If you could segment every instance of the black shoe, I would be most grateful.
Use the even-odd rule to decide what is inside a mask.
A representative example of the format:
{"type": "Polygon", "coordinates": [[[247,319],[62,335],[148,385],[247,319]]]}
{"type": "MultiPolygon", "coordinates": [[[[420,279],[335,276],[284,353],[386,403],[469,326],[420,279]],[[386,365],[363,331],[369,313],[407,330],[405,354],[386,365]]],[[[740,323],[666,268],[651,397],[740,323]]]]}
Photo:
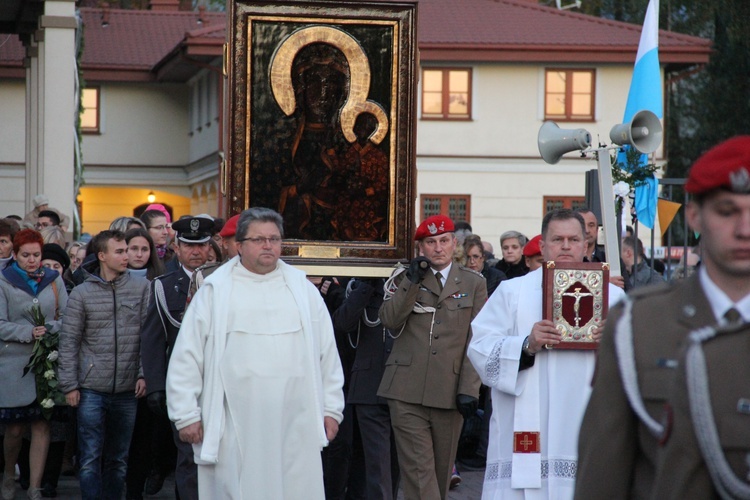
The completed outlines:
{"type": "Polygon", "coordinates": [[[145,483],[144,494],[147,495],[155,495],[162,489],[165,478],[164,476],[158,473],[152,473],[147,479],[145,483]]]}

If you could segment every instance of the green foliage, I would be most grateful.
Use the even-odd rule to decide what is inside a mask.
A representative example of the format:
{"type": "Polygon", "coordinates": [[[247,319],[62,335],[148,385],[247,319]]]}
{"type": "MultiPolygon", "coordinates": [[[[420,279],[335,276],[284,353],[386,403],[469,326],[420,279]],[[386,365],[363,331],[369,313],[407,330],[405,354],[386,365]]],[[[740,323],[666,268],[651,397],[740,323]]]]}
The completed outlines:
{"type": "Polygon", "coordinates": [[[54,407],[67,404],[65,398],[58,386],[57,374],[59,334],[50,332],[50,325],[46,324],[46,319],[40,308],[39,304],[35,304],[28,310],[28,317],[34,326],[44,326],[47,332],[35,342],[29,361],[23,372],[25,377],[30,371],[34,374],[37,393],[37,399],[42,409],[43,416],[48,420],[52,417],[54,407]]]}
{"type": "Polygon", "coordinates": [[[654,174],[662,168],[656,164],[650,163],[643,165],[640,164],[640,160],[643,155],[631,147],[623,148],[625,151],[625,163],[619,162],[617,152],[611,158],[613,183],[624,182],[628,184],[632,190],[636,187],[645,184],[646,180],[652,178],[654,174]]]}

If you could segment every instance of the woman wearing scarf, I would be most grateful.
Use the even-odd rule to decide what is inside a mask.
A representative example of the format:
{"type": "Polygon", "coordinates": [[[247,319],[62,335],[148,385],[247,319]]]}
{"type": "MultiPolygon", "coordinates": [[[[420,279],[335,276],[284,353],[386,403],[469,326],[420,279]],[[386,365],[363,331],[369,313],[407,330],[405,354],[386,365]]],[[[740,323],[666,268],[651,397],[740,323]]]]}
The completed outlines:
{"type": "Polygon", "coordinates": [[[62,279],[56,271],[42,267],[42,248],[44,244],[41,234],[35,230],[25,229],[16,233],[13,243],[15,258],[0,273],[0,372],[0,422],[6,425],[4,444],[5,465],[1,491],[3,500],[15,498],[15,466],[21,445],[23,431],[26,424],[31,425],[30,476],[29,499],[41,499],[40,486],[49,443],[49,423],[43,417],[37,398],[35,378],[31,372],[25,377],[23,371],[29,360],[35,342],[47,332],[45,326],[34,326],[30,317],[30,311],[35,304],[39,306],[52,332],[58,331],[67,302],[67,293],[62,279]]]}

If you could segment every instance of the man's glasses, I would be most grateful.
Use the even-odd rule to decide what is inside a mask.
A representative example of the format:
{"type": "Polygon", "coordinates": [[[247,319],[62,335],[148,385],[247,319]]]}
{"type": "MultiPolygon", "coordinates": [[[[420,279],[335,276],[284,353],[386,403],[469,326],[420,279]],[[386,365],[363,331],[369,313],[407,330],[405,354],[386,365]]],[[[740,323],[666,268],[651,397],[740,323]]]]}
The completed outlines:
{"type": "Polygon", "coordinates": [[[282,241],[282,237],[274,236],[272,237],[250,237],[242,239],[236,240],[239,242],[249,241],[251,244],[259,246],[268,243],[274,246],[280,245],[282,241]]]}

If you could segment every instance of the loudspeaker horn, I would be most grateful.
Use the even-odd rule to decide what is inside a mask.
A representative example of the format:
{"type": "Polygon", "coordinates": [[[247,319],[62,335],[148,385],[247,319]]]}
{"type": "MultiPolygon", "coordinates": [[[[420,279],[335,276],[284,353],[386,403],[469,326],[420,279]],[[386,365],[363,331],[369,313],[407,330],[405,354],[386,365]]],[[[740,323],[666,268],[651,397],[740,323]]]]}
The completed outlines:
{"type": "Polygon", "coordinates": [[[549,164],[556,164],[565,153],[576,150],[582,150],[588,148],[591,143],[591,136],[589,132],[584,129],[561,129],[555,122],[547,121],[541,127],[538,134],[538,147],[541,155],[545,162],[549,164]]]}
{"type": "Polygon", "coordinates": [[[615,125],[610,132],[610,138],[612,142],[620,146],[629,145],[633,147],[639,152],[645,154],[653,153],[658,147],[662,141],[663,129],[661,123],[658,118],[653,112],[646,110],[641,110],[634,115],[630,123],[615,125]]]}

